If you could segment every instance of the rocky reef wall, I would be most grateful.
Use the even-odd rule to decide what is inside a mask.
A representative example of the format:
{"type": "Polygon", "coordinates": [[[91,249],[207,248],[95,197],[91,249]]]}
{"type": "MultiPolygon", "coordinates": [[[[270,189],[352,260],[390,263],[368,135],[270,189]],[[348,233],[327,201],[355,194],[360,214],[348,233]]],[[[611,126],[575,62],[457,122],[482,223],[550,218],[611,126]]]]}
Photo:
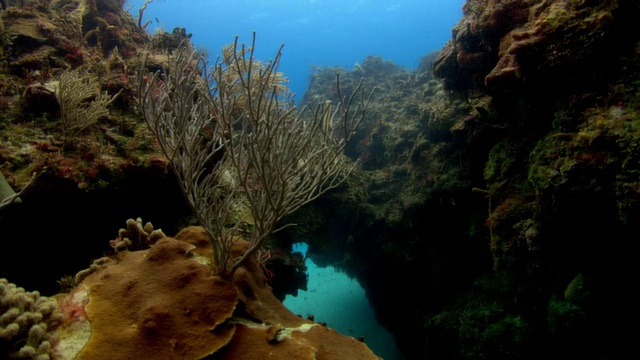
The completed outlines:
{"type": "Polygon", "coordinates": [[[296,235],[312,239],[311,253],[323,262],[341,266],[364,283],[381,320],[394,332],[408,359],[527,359],[554,358],[568,354],[588,359],[622,358],[633,350],[633,334],[627,331],[638,321],[636,265],[630,250],[638,234],[640,182],[639,136],[640,108],[638,100],[640,33],[634,23],[640,12],[635,1],[509,1],[468,0],[463,8],[464,15],[452,31],[452,40],[437,54],[426,56],[418,71],[407,71],[373,56],[351,70],[327,68],[317,72],[304,99],[308,102],[332,92],[328,85],[338,71],[347,87],[361,78],[375,91],[368,117],[349,156],[359,159],[363,169],[349,184],[300,216],[319,230],[296,235]]]}

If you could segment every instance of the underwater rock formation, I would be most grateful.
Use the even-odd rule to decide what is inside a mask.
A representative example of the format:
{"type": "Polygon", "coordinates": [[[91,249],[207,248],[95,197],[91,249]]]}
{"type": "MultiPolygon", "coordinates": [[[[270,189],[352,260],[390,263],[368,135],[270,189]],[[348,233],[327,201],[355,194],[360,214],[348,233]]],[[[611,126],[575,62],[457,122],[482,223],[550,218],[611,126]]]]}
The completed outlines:
{"type": "MultiPolygon", "coordinates": [[[[290,236],[311,239],[310,256],[318,262],[339,266],[360,279],[382,323],[391,329],[407,359],[489,358],[534,359],[567,353],[589,359],[622,358],[633,351],[635,341],[627,329],[639,320],[635,304],[640,300],[633,290],[638,284],[630,251],[638,230],[640,203],[638,150],[640,111],[638,97],[640,32],[634,22],[640,14],[640,5],[634,1],[509,1],[469,0],[463,7],[464,16],[452,31],[453,39],[432,59],[434,80],[429,70],[399,71],[389,64],[364,70],[366,61],[352,70],[341,69],[344,84],[362,76],[368,86],[377,86],[366,125],[349,155],[362,161],[361,176],[300,215],[299,223],[309,223],[308,233],[290,236]],[[410,298],[419,298],[408,311],[393,289],[415,289],[410,298]]],[[[320,98],[329,92],[328,75],[336,69],[318,69],[306,96],[320,98]]]]}

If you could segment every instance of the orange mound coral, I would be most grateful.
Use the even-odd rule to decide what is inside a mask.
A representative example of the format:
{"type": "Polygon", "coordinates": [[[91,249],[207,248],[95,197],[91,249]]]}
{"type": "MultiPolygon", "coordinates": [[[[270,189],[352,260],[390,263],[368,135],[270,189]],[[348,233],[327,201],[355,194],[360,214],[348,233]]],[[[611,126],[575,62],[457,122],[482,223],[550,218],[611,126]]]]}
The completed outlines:
{"type": "MultiPolygon", "coordinates": [[[[91,324],[91,337],[77,355],[77,359],[126,359],[139,358],[143,353],[145,358],[164,359],[198,359],[213,353],[229,342],[234,332],[234,326],[224,324],[234,311],[238,298],[234,285],[211,275],[208,267],[194,260],[191,254],[192,245],[170,238],[160,239],[150,250],[121,253],[99,270],[89,276],[68,296],[77,297],[84,292],[89,298],[85,308],[87,317],[91,324]]],[[[59,357],[66,358],[71,354],[59,353],[59,357]]],[[[66,346],[63,338],[61,345],[66,346]]]]}
{"type": "Polygon", "coordinates": [[[248,360],[264,358],[274,359],[321,360],[341,360],[345,359],[356,360],[379,359],[365,344],[351,337],[341,335],[334,330],[318,324],[306,322],[300,326],[287,328],[276,325],[271,326],[256,324],[236,324],[236,333],[227,347],[220,351],[220,360],[248,360]]]}
{"type": "Polygon", "coordinates": [[[344,336],[331,329],[315,323],[306,323],[298,327],[292,328],[251,324],[236,324],[236,333],[228,347],[220,352],[219,360],[248,360],[264,358],[274,359],[321,360],[339,360],[346,359],[355,360],[378,359],[365,344],[353,338],[344,336]]]}
{"type": "MultiPolygon", "coordinates": [[[[216,359],[257,359],[268,355],[272,359],[379,359],[364,343],[291,313],[273,294],[258,263],[252,260],[228,281],[213,275],[207,259],[211,259],[209,237],[201,227],[188,227],[177,234],[175,238],[164,237],[146,250],[120,252],[109,259],[103,258],[72,292],[60,300],[60,309],[66,317],[54,335],[58,339],[54,348],[54,359],[129,359],[138,358],[161,359],[201,359],[213,354],[216,359]]],[[[248,242],[238,239],[232,251],[232,256],[236,256],[247,250],[248,242]]]]}

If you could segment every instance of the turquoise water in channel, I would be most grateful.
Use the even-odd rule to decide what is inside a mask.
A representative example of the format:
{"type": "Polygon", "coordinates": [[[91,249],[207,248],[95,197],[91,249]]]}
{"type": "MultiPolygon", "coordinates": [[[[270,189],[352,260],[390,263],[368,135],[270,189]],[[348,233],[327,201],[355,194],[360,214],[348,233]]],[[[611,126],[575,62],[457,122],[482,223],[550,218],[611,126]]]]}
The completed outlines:
{"type": "MultiPolygon", "coordinates": [[[[318,267],[311,259],[307,258],[306,263],[309,279],[306,291],[299,291],[298,296],[287,296],[284,301],[284,305],[294,313],[306,317],[313,314],[315,322],[325,322],[327,326],[345,335],[357,338],[364,335],[365,342],[374,353],[386,360],[405,360],[397,348],[392,334],[378,323],[373,309],[370,304],[363,289],[357,280],[349,278],[346,274],[331,266],[325,267],[318,267]]],[[[294,245],[293,251],[305,254],[307,249],[307,244],[299,243],[294,245]]]]}

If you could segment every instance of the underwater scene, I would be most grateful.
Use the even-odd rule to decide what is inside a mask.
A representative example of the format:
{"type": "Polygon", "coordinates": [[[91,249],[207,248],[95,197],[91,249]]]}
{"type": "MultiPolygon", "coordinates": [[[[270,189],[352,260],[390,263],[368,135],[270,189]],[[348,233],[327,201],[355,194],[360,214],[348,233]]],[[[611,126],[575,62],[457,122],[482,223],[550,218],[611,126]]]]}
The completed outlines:
{"type": "Polygon", "coordinates": [[[630,359],[639,351],[640,264],[633,246],[640,238],[640,1],[631,0],[0,0],[0,359],[74,360],[189,359],[451,360],[630,359]]]}

